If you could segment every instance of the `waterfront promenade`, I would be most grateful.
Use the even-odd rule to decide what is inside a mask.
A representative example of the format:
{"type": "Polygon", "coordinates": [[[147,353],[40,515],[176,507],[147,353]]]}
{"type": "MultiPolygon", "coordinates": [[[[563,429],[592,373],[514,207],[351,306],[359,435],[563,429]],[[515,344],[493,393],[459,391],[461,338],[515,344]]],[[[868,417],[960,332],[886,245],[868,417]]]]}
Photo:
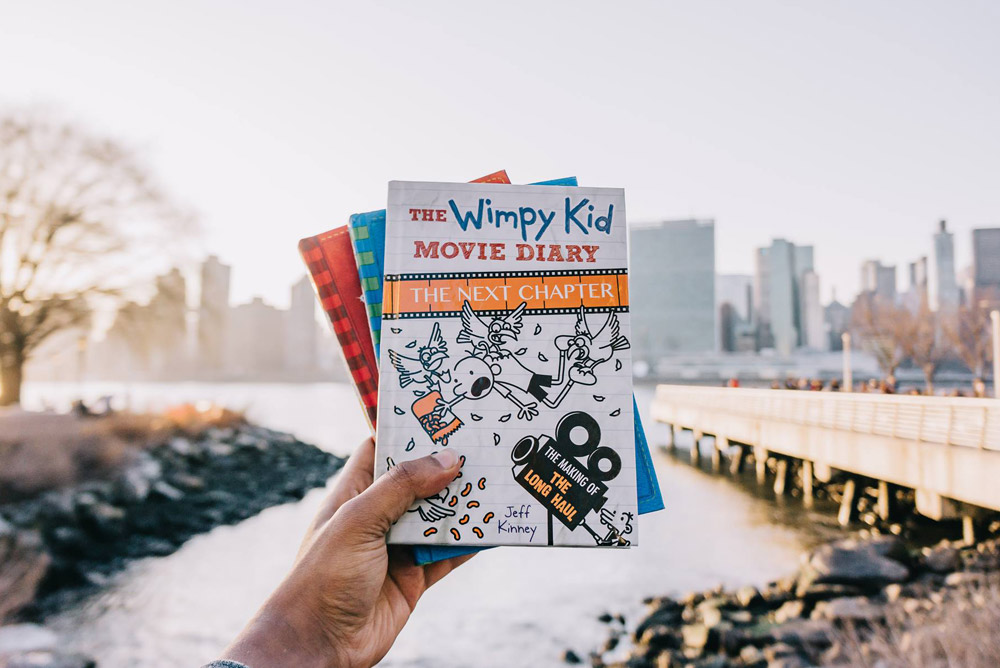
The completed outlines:
{"type": "Polygon", "coordinates": [[[658,385],[652,407],[652,418],[673,428],[693,431],[692,461],[698,462],[703,455],[711,457],[713,469],[721,471],[723,455],[730,451],[729,468],[736,473],[752,457],[760,484],[765,484],[772,469],[775,493],[784,494],[791,468],[799,472],[804,501],[811,504],[814,480],[828,482],[838,471],[847,474],[840,516],[845,525],[850,519],[859,479],[870,478],[878,484],[878,513],[886,520],[891,511],[893,485],[914,490],[916,511],[933,519],[964,518],[967,538],[972,537],[975,518],[985,510],[1000,511],[1000,400],[959,398],[658,385]],[[702,452],[702,436],[715,436],[710,452],[702,452]]]}

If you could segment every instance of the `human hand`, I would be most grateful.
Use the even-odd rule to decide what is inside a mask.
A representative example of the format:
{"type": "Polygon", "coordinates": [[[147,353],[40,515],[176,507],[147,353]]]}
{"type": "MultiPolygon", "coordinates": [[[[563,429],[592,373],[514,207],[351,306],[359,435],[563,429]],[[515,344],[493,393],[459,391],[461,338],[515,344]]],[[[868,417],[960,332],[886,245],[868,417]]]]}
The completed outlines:
{"type": "Polygon", "coordinates": [[[399,464],[373,483],[374,443],[368,438],[349,459],[304,538],[292,570],[221,657],[256,668],[273,668],[278,666],[356,668],[373,666],[385,656],[425,590],[473,555],[462,556],[424,566],[415,566],[409,546],[386,546],[385,537],[390,527],[418,500],[433,495],[453,481],[460,469],[459,457],[451,450],[399,464]]]}

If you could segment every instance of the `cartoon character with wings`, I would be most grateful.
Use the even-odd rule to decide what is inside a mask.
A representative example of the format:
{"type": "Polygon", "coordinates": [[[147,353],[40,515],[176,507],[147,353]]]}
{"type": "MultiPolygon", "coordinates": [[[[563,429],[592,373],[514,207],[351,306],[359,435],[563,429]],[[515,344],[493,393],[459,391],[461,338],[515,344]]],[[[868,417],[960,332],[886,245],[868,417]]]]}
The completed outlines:
{"type": "Polygon", "coordinates": [[[504,346],[510,341],[516,341],[522,329],[522,317],[526,307],[526,303],[522,302],[516,309],[502,316],[495,316],[487,323],[473,311],[469,302],[464,301],[461,315],[462,323],[462,328],[456,340],[457,343],[471,343],[475,354],[482,356],[487,355],[496,359],[507,357],[512,354],[504,346]]]}
{"type": "Polygon", "coordinates": [[[595,385],[597,380],[593,369],[611,359],[617,351],[628,349],[630,344],[627,338],[620,334],[620,326],[618,318],[614,312],[610,313],[601,328],[594,334],[589,326],[582,305],[577,316],[574,336],[564,335],[555,337],[556,348],[572,362],[569,371],[569,380],[582,385],[595,385]]]}
{"type": "Polygon", "coordinates": [[[405,388],[414,382],[426,387],[428,392],[439,391],[441,382],[450,382],[450,370],[441,371],[442,363],[449,358],[447,344],[441,333],[440,324],[434,323],[428,342],[418,349],[416,358],[405,356],[392,349],[388,350],[390,362],[399,374],[400,387],[405,388]]]}

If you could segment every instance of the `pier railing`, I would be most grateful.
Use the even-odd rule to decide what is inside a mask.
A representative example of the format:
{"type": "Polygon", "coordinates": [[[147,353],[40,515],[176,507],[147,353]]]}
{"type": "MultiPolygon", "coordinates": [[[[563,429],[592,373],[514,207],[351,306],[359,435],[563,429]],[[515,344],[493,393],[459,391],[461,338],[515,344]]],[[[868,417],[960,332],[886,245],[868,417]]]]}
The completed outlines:
{"type": "Polygon", "coordinates": [[[797,425],[819,427],[863,434],[878,435],[908,441],[989,449],[1000,451],[1000,401],[989,399],[810,391],[678,386],[660,384],[657,388],[653,410],[654,418],[660,420],[686,408],[739,415],[760,420],[773,420],[797,425]]]}
{"type": "Polygon", "coordinates": [[[716,436],[713,463],[718,464],[719,450],[735,443],[753,447],[760,480],[766,473],[759,461],[775,455],[792,460],[801,460],[809,474],[825,480],[832,470],[840,470],[917,490],[918,511],[933,517],[947,516],[950,500],[1000,511],[1000,400],[854,393],[659,385],[652,406],[653,419],[673,427],[716,436]]]}

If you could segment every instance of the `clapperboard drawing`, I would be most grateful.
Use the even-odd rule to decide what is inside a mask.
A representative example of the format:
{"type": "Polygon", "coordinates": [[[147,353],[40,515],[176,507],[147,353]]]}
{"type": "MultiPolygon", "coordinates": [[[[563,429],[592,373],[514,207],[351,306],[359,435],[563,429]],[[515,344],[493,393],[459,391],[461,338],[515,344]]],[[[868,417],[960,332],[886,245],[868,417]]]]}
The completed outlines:
{"type": "Polygon", "coordinates": [[[390,531],[389,542],[422,545],[550,545],[624,547],[636,545],[636,471],[628,307],[628,256],[624,193],[621,189],[414,182],[391,182],[386,216],[376,474],[381,476],[399,462],[452,447],[464,461],[459,477],[440,494],[419,501],[390,531]]]}

